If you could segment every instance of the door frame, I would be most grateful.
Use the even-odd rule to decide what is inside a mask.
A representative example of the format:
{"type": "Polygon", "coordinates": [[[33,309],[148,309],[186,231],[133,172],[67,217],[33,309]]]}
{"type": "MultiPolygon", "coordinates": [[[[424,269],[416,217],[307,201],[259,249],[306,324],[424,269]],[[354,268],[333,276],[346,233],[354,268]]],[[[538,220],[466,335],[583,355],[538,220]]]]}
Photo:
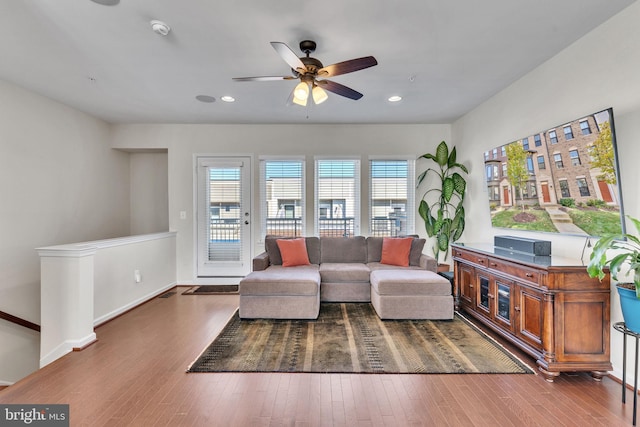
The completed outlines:
{"type": "Polygon", "coordinates": [[[249,163],[249,209],[248,209],[250,221],[248,237],[249,238],[248,249],[248,258],[247,275],[251,270],[251,263],[254,256],[255,234],[255,230],[256,220],[259,224],[259,218],[256,218],[254,210],[255,181],[255,155],[248,153],[195,153],[192,155],[193,165],[193,172],[192,185],[193,189],[192,200],[193,204],[192,229],[193,279],[193,284],[201,285],[212,284],[238,284],[240,280],[243,276],[199,276],[198,242],[198,217],[199,213],[198,186],[198,165],[200,160],[205,159],[209,159],[222,161],[240,158],[246,158],[249,163]]]}

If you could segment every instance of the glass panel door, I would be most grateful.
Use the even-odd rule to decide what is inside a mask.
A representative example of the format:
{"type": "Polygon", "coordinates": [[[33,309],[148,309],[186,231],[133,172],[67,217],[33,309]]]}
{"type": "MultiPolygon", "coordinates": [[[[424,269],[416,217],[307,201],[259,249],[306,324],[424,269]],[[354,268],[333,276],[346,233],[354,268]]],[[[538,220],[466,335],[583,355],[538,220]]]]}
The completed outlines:
{"type": "Polygon", "coordinates": [[[251,246],[250,219],[250,158],[198,158],[198,210],[197,214],[198,240],[198,277],[243,276],[250,272],[250,250],[251,246]]]}

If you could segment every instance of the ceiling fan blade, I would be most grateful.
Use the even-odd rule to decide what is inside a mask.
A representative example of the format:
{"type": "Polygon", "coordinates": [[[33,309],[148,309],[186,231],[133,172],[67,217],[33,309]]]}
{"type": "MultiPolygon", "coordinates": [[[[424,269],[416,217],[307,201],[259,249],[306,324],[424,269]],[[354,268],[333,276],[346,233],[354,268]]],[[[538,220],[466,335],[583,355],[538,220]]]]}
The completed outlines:
{"type": "Polygon", "coordinates": [[[332,81],[326,80],[320,80],[315,82],[324,89],[336,94],[355,100],[357,100],[363,97],[364,95],[348,87],[338,83],[332,81]]]}
{"type": "Polygon", "coordinates": [[[376,59],[372,56],[364,57],[350,60],[326,66],[317,71],[319,77],[330,77],[349,73],[374,66],[378,64],[376,59]]]}
{"type": "Polygon", "coordinates": [[[236,77],[232,79],[235,81],[266,81],[287,80],[291,80],[296,79],[296,77],[290,76],[260,76],[256,77],[236,77]]]}
{"type": "Polygon", "coordinates": [[[271,42],[272,46],[282,58],[292,69],[302,73],[306,72],[306,67],[300,59],[285,43],[279,42],[271,42]]]}

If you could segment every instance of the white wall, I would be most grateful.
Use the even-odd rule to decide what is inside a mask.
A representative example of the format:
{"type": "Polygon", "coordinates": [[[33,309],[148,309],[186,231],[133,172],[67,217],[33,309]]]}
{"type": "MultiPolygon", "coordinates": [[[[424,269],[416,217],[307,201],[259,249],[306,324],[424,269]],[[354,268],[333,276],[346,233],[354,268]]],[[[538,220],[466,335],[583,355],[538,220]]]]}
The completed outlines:
{"type": "Polygon", "coordinates": [[[130,200],[131,220],[130,231],[132,235],[152,233],[165,231],[169,230],[168,207],[168,156],[166,150],[159,152],[131,152],[130,157],[130,200]]]}
{"type": "MultiPolygon", "coordinates": [[[[109,148],[110,128],[108,124],[78,111],[10,84],[0,81],[0,240],[0,310],[36,323],[40,323],[40,263],[35,247],[125,235],[129,234],[129,155],[109,148]]],[[[35,369],[28,355],[38,353],[38,343],[27,330],[21,333],[19,329],[2,327],[0,334],[0,381],[12,381],[35,369]],[[17,341],[24,356],[20,367],[11,363],[17,341]],[[23,344],[27,338],[31,345],[23,344]]]]}
{"type": "MultiPolygon", "coordinates": [[[[169,211],[169,228],[178,232],[177,247],[177,278],[179,284],[190,284],[195,280],[193,211],[194,207],[194,154],[220,155],[245,154],[254,156],[254,172],[253,235],[258,236],[260,232],[258,217],[258,160],[260,155],[305,155],[307,159],[307,194],[313,195],[313,165],[314,155],[360,155],[362,160],[362,175],[366,177],[368,155],[406,155],[417,156],[433,150],[440,140],[450,140],[450,125],[158,125],[150,124],[146,125],[115,125],[112,143],[113,148],[129,150],[150,149],[168,149],[169,211]],[[179,211],[187,211],[187,220],[179,219],[179,211]]],[[[366,212],[368,189],[367,179],[362,182],[362,212],[366,212]]],[[[307,226],[312,227],[313,209],[307,209],[307,226]]],[[[262,250],[261,242],[254,242],[254,254],[262,250]]],[[[416,226],[416,232],[424,234],[424,226],[420,222],[416,226]]],[[[360,230],[367,230],[363,223],[360,230]]]]}
{"type": "MultiPolygon", "coordinates": [[[[492,229],[490,225],[488,198],[484,184],[483,152],[494,147],[613,106],[620,163],[623,200],[626,213],[636,217],[640,216],[640,198],[637,190],[640,183],[640,169],[637,164],[640,154],[640,57],[640,26],[640,3],[635,3],[593,31],[556,56],[454,123],[452,130],[453,141],[458,147],[458,157],[470,167],[470,185],[466,204],[468,216],[463,242],[491,242],[494,234],[504,234],[504,230],[492,229]]],[[[553,254],[572,256],[580,255],[585,238],[526,233],[521,235],[552,240],[553,254]]],[[[612,362],[617,373],[621,376],[622,352],[621,334],[611,329],[612,362]]],[[[617,295],[613,287],[611,323],[622,320],[617,295]]],[[[509,235],[520,233],[509,230],[509,235]]]]}

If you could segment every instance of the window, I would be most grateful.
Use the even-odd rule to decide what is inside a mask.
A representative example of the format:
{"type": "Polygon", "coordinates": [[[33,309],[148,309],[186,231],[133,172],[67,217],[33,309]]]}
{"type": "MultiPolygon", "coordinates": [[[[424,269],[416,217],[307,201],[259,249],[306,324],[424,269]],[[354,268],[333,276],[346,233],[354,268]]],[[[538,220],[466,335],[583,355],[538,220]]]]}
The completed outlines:
{"type": "Polygon", "coordinates": [[[563,168],[563,164],[562,157],[560,153],[557,153],[552,156],[554,156],[554,160],[556,167],[556,168],[561,169],[563,168]]]}
{"type": "Polygon", "coordinates": [[[534,171],[533,161],[532,157],[528,156],[526,160],[527,168],[528,171],[532,176],[535,172],[534,171]]]}
{"type": "Polygon", "coordinates": [[[537,156],[537,160],[538,168],[541,170],[547,169],[546,168],[544,156],[540,155],[541,156],[537,156]]]}
{"type": "Polygon", "coordinates": [[[549,133],[549,139],[551,143],[551,144],[555,144],[558,142],[557,135],[555,130],[550,130],[549,133]]]}
{"type": "Polygon", "coordinates": [[[565,126],[564,125],[563,129],[565,137],[566,140],[570,140],[574,138],[571,126],[569,125],[565,126]]]}
{"type": "Polygon", "coordinates": [[[529,150],[529,142],[528,137],[527,137],[522,140],[522,143],[524,150],[529,150]]]}
{"type": "Polygon", "coordinates": [[[353,159],[316,159],[315,166],[315,202],[316,206],[315,213],[315,229],[316,235],[321,236],[347,237],[359,234],[360,214],[360,161],[353,159]]]}
{"type": "Polygon", "coordinates": [[[561,196],[564,198],[568,198],[570,197],[570,193],[568,184],[567,180],[559,180],[559,184],[561,192],[561,196]]]}
{"type": "Polygon", "coordinates": [[[569,152],[572,166],[579,166],[581,163],[578,151],[579,150],[575,149],[570,151],[569,152]]]}
{"type": "Polygon", "coordinates": [[[484,154],[485,161],[489,159],[489,153],[487,150],[484,154]]]}
{"type": "Polygon", "coordinates": [[[295,237],[305,235],[304,212],[305,191],[304,168],[305,164],[304,159],[261,159],[260,164],[260,190],[261,212],[261,228],[262,238],[266,235],[273,235],[295,237]]]}
{"type": "Polygon", "coordinates": [[[542,145],[541,141],[541,137],[540,134],[536,134],[535,136],[534,134],[534,143],[536,147],[538,147],[542,145]]]}
{"type": "Polygon", "coordinates": [[[414,170],[414,160],[383,160],[371,159],[370,164],[369,190],[370,236],[395,236],[413,234],[414,230],[415,195],[414,170]]]}
{"type": "Polygon", "coordinates": [[[580,121],[580,127],[582,135],[588,135],[592,133],[588,122],[587,120],[584,120],[580,121]]]}
{"type": "Polygon", "coordinates": [[[506,157],[506,150],[505,146],[502,146],[501,149],[501,155],[502,157],[506,157]]]}
{"type": "Polygon", "coordinates": [[[495,148],[492,150],[493,158],[494,159],[496,159],[498,156],[497,152],[497,148],[495,148]]]}
{"type": "Polygon", "coordinates": [[[586,197],[590,196],[590,193],[587,182],[585,178],[577,178],[577,183],[579,192],[581,196],[586,197]]]}
{"type": "Polygon", "coordinates": [[[502,177],[506,177],[507,175],[507,163],[502,163],[502,177]]]}

